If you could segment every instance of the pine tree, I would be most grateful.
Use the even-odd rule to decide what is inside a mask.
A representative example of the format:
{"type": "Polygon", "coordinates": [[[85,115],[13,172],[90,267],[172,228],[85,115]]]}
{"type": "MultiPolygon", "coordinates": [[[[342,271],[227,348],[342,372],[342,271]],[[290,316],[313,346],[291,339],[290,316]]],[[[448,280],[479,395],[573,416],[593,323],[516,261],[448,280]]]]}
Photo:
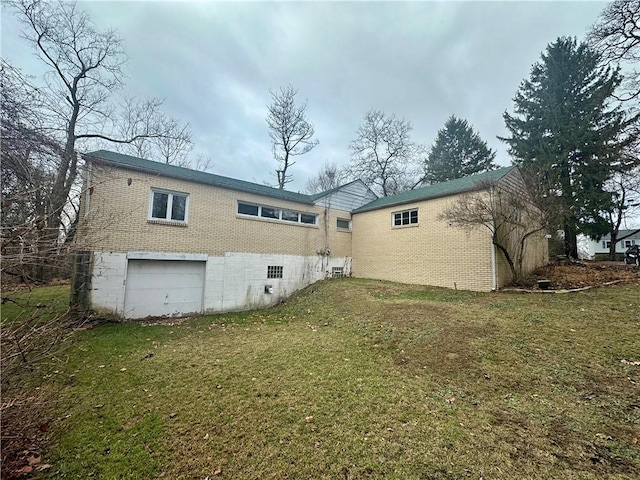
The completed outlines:
{"type": "Polygon", "coordinates": [[[425,182],[430,183],[436,183],[459,178],[497,168],[494,162],[496,152],[490,149],[487,144],[473,129],[466,120],[458,118],[452,115],[446,122],[443,128],[438,131],[436,139],[430,150],[425,167],[425,182]]]}
{"type": "Polygon", "coordinates": [[[621,81],[620,71],[600,66],[599,56],[584,43],[578,44],[574,38],[561,37],[547,47],[539,62],[532,67],[530,79],[522,82],[514,99],[516,112],[513,116],[505,112],[503,116],[511,137],[500,139],[507,143],[515,164],[521,167],[530,187],[541,199],[548,212],[555,215],[555,223],[564,233],[564,251],[570,257],[577,258],[576,234],[581,232],[596,236],[607,232],[600,214],[610,208],[611,195],[602,188],[619,166],[622,151],[631,139],[625,133],[638,118],[628,118],[619,106],[612,106],[612,98],[621,81]]]}

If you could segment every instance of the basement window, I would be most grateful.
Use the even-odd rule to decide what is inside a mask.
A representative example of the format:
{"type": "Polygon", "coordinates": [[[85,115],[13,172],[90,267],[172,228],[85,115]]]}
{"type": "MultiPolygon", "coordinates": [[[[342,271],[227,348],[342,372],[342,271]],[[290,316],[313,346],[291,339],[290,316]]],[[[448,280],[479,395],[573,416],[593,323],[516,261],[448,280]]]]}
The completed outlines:
{"type": "Polygon", "coordinates": [[[342,218],[337,218],[337,228],[343,230],[350,230],[351,228],[351,224],[350,220],[342,218]]]}
{"type": "Polygon", "coordinates": [[[172,222],[186,223],[188,218],[188,204],[189,194],[157,189],[152,189],[150,197],[149,216],[149,220],[156,220],[172,222]]]}
{"type": "Polygon", "coordinates": [[[418,209],[412,209],[399,212],[392,213],[393,226],[404,226],[409,225],[418,224],[418,209]]]}
{"type": "Polygon", "coordinates": [[[273,279],[274,278],[283,278],[283,266],[268,266],[267,269],[267,278],[273,279]]]}
{"type": "Polygon", "coordinates": [[[340,278],[344,277],[344,271],[343,267],[332,267],[332,277],[335,278],[340,278]]]}

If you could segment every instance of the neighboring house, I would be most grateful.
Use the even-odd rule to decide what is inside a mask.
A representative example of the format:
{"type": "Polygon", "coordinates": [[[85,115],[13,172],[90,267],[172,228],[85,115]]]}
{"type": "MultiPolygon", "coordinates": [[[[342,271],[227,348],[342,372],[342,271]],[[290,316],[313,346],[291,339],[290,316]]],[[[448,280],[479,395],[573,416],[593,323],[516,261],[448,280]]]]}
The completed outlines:
{"type": "MultiPolygon", "coordinates": [[[[85,193],[82,198],[77,239],[87,264],[78,268],[84,279],[76,290],[90,308],[128,318],[181,315],[246,309],[274,304],[307,285],[326,277],[347,275],[482,291],[498,288],[510,280],[488,234],[481,230],[470,232],[452,228],[437,218],[439,210],[458,195],[478,188],[478,181],[509,179],[517,170],[507,168],[379,199],[359,180],[316,195],[301,194],[106,151],[98,151],[86,156],[85,193]]],[[[545,262],[546,249],[538,250],[530,264],[537,265],[545,262]]]]}
{"type": "MultiPolygon", "coordinates": [[[[598,257],[608,255],[610,251],[611,235],[607,234],[598,240],[587,238],[587,250],[590,259],[594,259],[597,255],[598,257]]],[[[622,254],[630,247],[634,245],[640,245],[640,231],[634,230],[618,230],[618,238],[624,238],[616,242],[615,251],[622,254]]]]}

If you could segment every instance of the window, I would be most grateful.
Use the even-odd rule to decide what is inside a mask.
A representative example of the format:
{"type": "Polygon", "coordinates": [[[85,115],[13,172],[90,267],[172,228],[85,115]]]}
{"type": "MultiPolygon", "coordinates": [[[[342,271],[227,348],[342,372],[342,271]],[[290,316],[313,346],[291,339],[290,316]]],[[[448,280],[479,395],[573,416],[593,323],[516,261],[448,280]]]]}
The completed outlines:
{"type": "Polygon", "coordinates": [[[300,216],[299,212],[292,211],[288,210],[282,210],[282,220],[286,221],[295,222],[299,222],[299,216],[300,216]]]}
{"type": "Polygon", "coordinates": [[[186,223],[188,215],[188,194],[161,190],[152,189],[151,194],[149,220],[162,220],[186,223]]]}
{"type": "Polygon", "coordinates": [[[350,230],[350,220],[341,218],[338,218],[337,221],[337,228],[339,229],[350,230]]]}
{"type": "Polygon", "coordinates": [[[315,224],[316,222],[316,215],[310,214],[306,214],[302,213],[300,216],[301,220],[300,219],[301,223],[308,224],[315,224]]]}
{"type": "Polygon", "coordinates": [[[261,217],[279,219],[280,217],[280,210],[274,208],[268,207],[261,207],[261,217]]]}
{"type": "Polygon", "coordinates": [[[393,226],[401,226],[414,224],[418,224],[418,209],[414,209],[408,210],[393,213],[393,226]]]}
{"type": "Polygon", "coordinates": [[[281,221],[286,222],[302,224],[316,225],[317,221],[317,215],[290,210],[242,202],[238,202],[237,214],[243,215],[281,221]]]}
{"type": "Polygon", "coordinates": [[[632,245],[632,244],[631,240],[625,240],[624,243],[624,247],[627,248],[631,247],[632,245]]]}
{"type": "Polygon", "coordinates": [[[267,278],[271,278],[269,279],[276,278],[283,278],[283,266],[268,266],[267,269],[267,278]]]}
{"type": "Polygon", "coordinates": [[[332,267],[332,277],[335,278],[340,278],[344,277],[344,272],[343,267],[332,267]]]}
{"type": "Polygon", "coordinates": [[[247,215],[258,216],[258,206],[254,205],[239,203],[238,206],[238,213],[241,214],[247,215]]]}
{"type": "Polygon", "coordinates": [[[611,241],[606,241],[605,248],[609,249],[611,246],[611,241]]]}

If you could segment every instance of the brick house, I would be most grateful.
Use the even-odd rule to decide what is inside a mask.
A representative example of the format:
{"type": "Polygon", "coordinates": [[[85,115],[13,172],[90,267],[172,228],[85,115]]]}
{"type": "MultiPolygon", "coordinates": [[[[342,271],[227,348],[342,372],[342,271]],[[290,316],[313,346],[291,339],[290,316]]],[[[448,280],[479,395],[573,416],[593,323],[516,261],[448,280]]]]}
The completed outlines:
{"type": "MultiPolygon", "coordinates": [[[[352,247],[353,271],[354,276],[408,283],[478,291],[495,290],[512,282],[512,274],[504,257],[493,244],[489,230],[482,228],[467,231],[450,225],[439,217],[440,213],[462,195],[471,193],[485,195],[488,183],[508,188],[525,188],[517,167],[504,167],[496,170],[416,189],[391,196],[379,198],[354,210],[352,247]]],[[[548,249],[544,230],[535,235],[525,245],[523,269],[526,273],[547,263],[548,249]]],[[[516,245],[508,245],[509,250],[515,251],[516,245]]],[[[506,243],[514,243],[510,237],[506,243]]]]}
{"type": "MultiPolygon", "coordinates": [[[[436,218],[439,211],[457,195],[475,189],[480,180],[507,178],[514,169],[508,168],[379,199],[359,180],[316,195],[306,195],[106,151],[98,151],[86,156],[85,189],[81,202],[78,241],[88,260],[83,285],[88,307],[130,318],[239,310],[274,304],[302,287],[327,277],[345,275],[483,291],[496,289],[509,282],[488,234],[479,230],[468,233],[451,227],[436,218]]],[[[541,249],[531,264],[545,263],[544,253],[541,249]]]]}

